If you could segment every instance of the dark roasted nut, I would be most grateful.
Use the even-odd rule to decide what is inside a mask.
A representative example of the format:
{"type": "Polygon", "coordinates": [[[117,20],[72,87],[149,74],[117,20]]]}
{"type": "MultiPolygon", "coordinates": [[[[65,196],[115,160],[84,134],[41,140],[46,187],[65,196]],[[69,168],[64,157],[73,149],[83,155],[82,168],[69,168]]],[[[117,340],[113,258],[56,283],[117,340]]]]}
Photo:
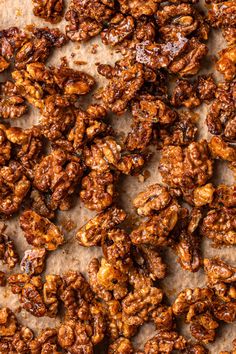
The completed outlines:
{"type": "Polygon", "coordinates": [[[77,1],[75,0],[70,1],[69,9],[65,16],[66,20],[70,22],[70,24],[66,26],[66,33],[69,39],[73,41],[86,41],[95,36],[101,32],[105,23],[111,18],[114,12],[115,3],[114,0],[94,0],[87,0],[85,4],[82,0],[77,1]]]}
{"type": "Polygon", "coordinates": [[[106,312],[108,320],[108,326],[107,330],[109,335],[112,340],[116,340],[117,339],[121,336],[127,338],[131,338],[137,331],[137,326],[133,325],[131,325],[126,321],[123,319],[122,314],[122,308],[121,303],[117,300],[110,300],[112,301],[107,301],[105,304],[106,312]]]}
{"type": "Polygon", "coordinates": [[[215,94],[216,98],[213,102],[208,113],[206,121],[210,134],[217,134],[215,135],[223,134],[227,140],[236,140],[235,117],[236,104],[235,101],[236,89],[236,85],[235,81],[230,83],[219,83],[215,94]]]}
{"type": "Polygon", "coordinates": [[[4,287],[6,284],[6,274],[4,272],[0,271],[0,287],[4,287]]]}
{"type": "Polygon", "coordinates": [[[189,4],[182,3],[177,5],[165,5],[161,9],[157,11],[157,22],[159,26],[159,31],[161,35],[165,41],[173,40],[174,38],[178,38],[178,36],[187,37],[190,35],[196,35],[199,39],[208,40],[209,25],[204,21],[204,17],[192,6],[189,4]]]}
{"type": "Polygon", "coordinates": [[[150,16],[154,15],[157,9],[158,4],[159,0],[150,0],[146,1],[142,0],[118,0],[119,3],[121,8],[120,8],[122,13],[127,14],[131,14],[133,17],[138,18],[144,15],[146,16],[150,16]]]}
{"type": "Polygon", "coordinates": [[[208,13],[208,18],[212,26],[218,28],[226,27],[230,27],[230,26],[234,27],[236,23],[235,17],[236,11],[236,9],[234,1],[217,1],[213,2],[212,6],[208,13]]]}
{"type": "Polygon", "coordinates": [[[109,346],[108,350],[108,354],[132,354],[134,353],[134,349],[132,343],[129,339],[122,337],[119,338],[109,346]]]}
{"type": "Polygon", "coordinates": [[[198,209],[192,209],[189,219],[189,222],[187,228],[181,231],[176,244],[174,245],[174,249],[178,257],[178,261],[183,269],[193,272],[198,271],[201,265],[200,244],[199,236],[195,232],[199,224],[202,217],[201,211],[198,209]]]}
{"type": "Polygon", "coordinates": [[[80,197],[82,201],[88,209],[98,211],[96,212],[101,212],[112,204],[114,200],[116,195],[115,188],[116,176],[109,171],[100,173],[99,171],[92,171],[82,179],[82,188],[80,193],[80,197]]]}
{"type": "Polygon", "coordinates": [[[213,162],[209,155],[208,145],[206,141],[205,140],[197,142],[194,142],[184,149],[179,146],[170,146],[166,147],[162,150],[162,154],[160,162],[160,171],[164,182],[168,184],[172,187],[183,188],[192,188],[198,186],[204,185],[207,181],[212,176],[213,172],[213,162]]]}
{"type": "Polygon", "coordinates": [[[144,159],[141,155],[137,154],[131,154],[123,152],[121,146],[117,143],[113,137],[107,136],[101,139],[95,139],[93,144],[89,147],[85,147],[84,152],[85,165],[94,170],[101,172],[109,171],[111,168],[115,168],[123,173],[128,175],[134,172],[142,167],[144,163],[144,159]]]}
{"type": "Polygon", "coordinates": [[[62,0],[46,0],[42,1],[38,0],[33,0],[34,7],[33,11],[34,15],[52,23],[57,23],[61,20],[63,11],[64,1],[62,0]]]}
{"type": "Polygon", "coordinates": [[[177,333],[178,332],[172,331],[158,330],[155,336],[147,341],[144,347],[144,354],[159,353],[164,353],[168,354],[173,353],[171,352],[175,350],[182,351],[186,346],[186,339],[182,336],[177,333]]]}
{"type": "Polygon", "coordinates": [[[169,241],[168,236],[175,226],[178,220],[178,215],[180,208],[177,203],[173,203],[165,209],[158,214],[151,217],[146,221],[140,224],[137,228],[133,230],[130,236],[132,243],[137,245],[142,244],[147,244],[157,246],[169,245],[169,241]]]}
{"type": "Polygon", "coordinates": [[[3,337],[8,337],[12,336],[16,333],[17,327],[17,320],[13,312],[8,308],[0,308],[0,336],[3,337]]]}
{"type": "Polygon", "coordinates": [[[0,170],[0,213],[7,215],[11,215],[18,211],[23,200],[27,194],[30,188],[30,182],[23,173],[23,169],[21,165],[15,161],[11,161],[8,167],[2,167],[0,170]]]}
{"type": "Polygon", "coordinates": [[[208,283],[210,286],[214,286],[214,285],[222,282],[225,283],[231,283],[236,282],[236,267],[234,267],[225,262],[218,258],[213,258],[209,259],[204,259],[204,270],[206,274],[208,283]]]}
{"type": "Polygon", "coordinates": [[[114,266],[110,264],[102,257],[101,263],[97,258],[93,258],[89,265],[89,270],[90,284],[93,291],[100,297],[106,299],[110,299],[109,293],[111,293],[115,299],[121,299],[125,297],[128,291],[127,286],[127,275],[114,267],[114,266]]]}
{"type": "Polygon", "coordinates": [[[118,114],[122,114],[126,110],[129,103],[134,97],[137,92],[142,86],[144,82],[144,75],[143,66],[136,62],[133,63],[130,59],[126,58],[116,63],[114,68],[104,65],[98,65],[98,71],[101,75],[106,76],[109,80],[108,85],[99,92],[99,97],[102,98],[104,105],[109,107],[114,113],[118,114]]]}
{"type": "Polygon", "coordinates": [[[185,348],[184,354],[207,354],[209,353],[208,349],[207,349],[201,344],[190,344],[192,343],[188,344],[186,350],[185,348]]]}
{"type": "Polygon", "coordinates": [[[137,213],[142,216],[146,216],[154,214],[168,206],[172,198],[167,188],[166,187],[159,184],[155,184],[150,186],[143,192],[140,192],[133,201],[133,206],[137,209],[137,213]]]}
{"type": "Polygon", "coordinates": [[[32,203],[32,209],[38,214],[49,219],[53,219],[55,217],[55,213],[49,207],[47,202],[47,198],[45,197],[43,193],[42,193],[37,190],[33,190],[30,196],[32,203]]]}
{"type": "Polygon", "coordinates": [[[94,300],[94,295],[91,289],[89,284],[81,274],[75,271],[70,271],[62,275],[64,276],[62,277],[63,285],[60,291],[60,298],[64,304],[65,310],[65,315],[66,319],[71,320],[71,319],[76,320],[80,319],[83,320],[87,320],[88,316],[87,312],[90,311],[89,304],[94,300]]]}
{"type": "Polygon", "coordinates": [[[134,258],[135,262],[138,266],[143,271],[146,276],[150,277],[153,281],[164,278],[166,274],[166,266],[161,257],[158,251],[154,248],[147,246],[143,245],[136,247],[134,254],[134,258]]]}
{"type": "Polygon", "coordinates": [[[228,208],[224,207],[214,210],[210,210],[207,215],[203,220],[201,231],[202,235],[207,237],[212,240],[215,244],[219,244],[232,245],[236,244],[236,233],[235,226],[236,228],[235,222],[236,208],[228,208]]]}
{"type": "Polygon", "coordinates": [[[8,265],[7,266],[11,269],[15,267],[15,266],[19,261],[19,257],[15,249],[14,242],[6,235],[4,235],[5,226],[4,225],[0,225],[1,230],[0,231],[0,260],[1,260],[8,265]]]}
{"type": "Polygon", "coordinates": [[[198,97],[197,92],[197,88],[196,83],[193,83],[187,80],[180,79],[182,80],[177,80],[176,85],[173,91],[171,100],[171,104],[175,107],[179,107],[184,106],[187,108],[194,108],[200,105],[201,103],[200,99],[198,97]]]}
{"type": "Polygon", "coordinates": [[[128,270],[132,263],[130,252],[131,248],[131,243],[129,235],[125,231],[121,229],[114,229],[107,232],[102,239],[102,248],[104,256],[108,263],[109,263],[122,272],[126,272],[128,270]]]}
{"type": "Polygon", "coordinates": [[[114,228],[125,220],[127,214],[123,210],[115,207],[111,207],[111,208],[99,214],[91,220],[80,229],[77,231],[76,237],[79,242],[82,246],[88,247],[98,245],[100,245],[102,238],[105,237],[108,231],[114,228]]]}
{"type": "Polygon", "coordinates": [[[197,91],[199,99],[205,101],[208,103],[211,100],[215,98],[215,92],[217,88],[217,86],[211,74],[209,75],[202,75],[198,77],[197,84],[197,91]]]}
{"type": "Polygon", "coordinates": [[[20,218],[20,225],[25,235],[27,242],[35,247],[43,247],[50,251],[57,249],[63,242],[64,238],[62,233],[59,228],[47,219],[39,215],[35,211],[29,210],[23,213],[20,218]]]}
{"type": "Polygon", "coordinates": [[[8,140],[6,134],[6,128],[5,126],[1,124],[0,127],[0,165],[3,166],[10,160],[11,156],[12,147],[10,142],[8,140]]]}
{"type": "Polygon", "coordinates": [[[213,157],[222,159],[227,161],[232,162],[236,161],[236,150],[234,146],[231,146],[220,137],[216,136],[212,137],[209,143],[209,147],[213,157]]]}
{"type": "Polygon", "coordinates": [[[165,305],[160,305],[157,309],[152,312],[152,319],[154,322],[157,330],[171,330],[174,326],[174,317],[173,313],[172,308],[165,305]]]}
{"type": "Polygon", "coordinates": [[[177,145],[184,146],[188,145],[192,142],[196,140],[197,132],[198,131],[196,123],[197,122],[196,115],[190,113],[186,111],[178,113],[178,119],[171,125],[167,127],[163,126],[159,131],[159,137],[161,141],[161,145],[160,146],[164,145],[165,146],[172,145],[179,146],[177,145]]]}
{"type": "Polygon", "coordinates": [[[225,80],[229,81],[234,79],[236,75],[236,45],[232,45],[232,46],[226,48],[222,50],[219,54],[220,58],[216,64],[216,70],[220,72],[224,76],[225,80]]]}
{"type": "Polygon", "coordinates": [[[135,25],[133,17],[131,16],[124,17],[123,15],[119,14],[117,14],[110,22],[108,28],[104,29],[102,33],[101,32],[101,37],[104,44],[114,46],[122,42],[133,34],[135,27],[135,25]]]}
{"type": "Polygon", "coordinates": [[[80,151],[84,144],[93,140],[97,136],[104,133],[108,132],[109,130],[108,126],[102,121],[106,114],[106,110],[103,106],[97,105],[90,105],[85,112],[81,110],[76,111],[76,119],[75,123],[68,136],[68,140],[73,143],[73,147],[75,151],[80,151]]]}
{"type": "Polygon", "coordinates": [[[43,330],[36,338],[31,341],[29,346],[32,354],[50,354],[48,353],[55,354],[59,354],[59,347],[57,343],[57,330],[55,329],[50,328],[43,330]]]}
{"type": "Polygon", "coordinates": [[[18,118],[25,114],[27,112],[28,108],[23,97],[20,95],[14,83],[10,81],[7,81],[3,84],[1,84],[0,89],[0,117],[4,119],[13,119],[18,118]]]}
{"type": "Polygon", "coordinates": [[[39,164],[35,166],[34,182],[34,186],[39,190],[43,192],[51,192],[49,207],[50,205],[50,209],[55,210],[58,208],[61,210],[66,210],[70,207],[70,203],[69,199],[74,193],[78,183],[83,173],[83,169],[80,158],[67,152],[60,149],[52,150],[52,153],[43,158],[39,164]]]}
{"type": "Polygon", "coordinates": [[[213,200],[213,196],[215,191],[215,189],[211,183],[206,184],[206,185],[198,187],[195,189],[194,190],[194,194],[193,198],[194,204],[196,207],[200,207],[209,204],[211,204],[213,200]]]}
{"type": "Polygon", "coordinates": [[[140,285],[140,288],[136,289],[132,292],[127,295],[122,301],[122,306],[123,312],[122,316],[124,321],[131,325],[137,325],[137,326],[141,325],[148,320],[150,316],[152,311],[157,307],[162,300],[163,294],[162,290],[155,287],[145,286],[140,285]]]}
{"type": "Polygon", "coordinates": [[[21,262],[21,268],[24,273],[31,275],[37,275],[43,272],[45,268],[46,256],[46,250],[43,248],[33,248],[33,249],[25,251],[24,256],[21,262]]]}
{"type": "Polygon", "coordinates": [[[64,323],[59,327],[58,334],[58,341],[61,347],[69,352],[69,353],[74,354],[83,353],[83,352],[87,354],[93,354],[93,345],[91,340],[89,331],[86,325],[80,322],[76,322],[72,320],[71,320],[64,323]]]}

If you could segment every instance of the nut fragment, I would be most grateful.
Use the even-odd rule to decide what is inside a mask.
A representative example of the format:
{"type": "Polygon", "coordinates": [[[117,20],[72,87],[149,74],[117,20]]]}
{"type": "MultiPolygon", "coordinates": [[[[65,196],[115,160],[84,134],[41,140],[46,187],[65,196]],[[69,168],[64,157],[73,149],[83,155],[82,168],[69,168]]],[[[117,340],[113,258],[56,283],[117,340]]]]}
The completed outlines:
{"type": "Polygon", "coordinates": [[[33,12],[35,16],[42,18],[47,21],[53,23],[57,23],[61,20],[62,16],[63,8],[63,4],[64,0],[44,0],[43,2],[39,0],[33,0],[34,6],[33,12]]]}
{"type": "Polygon", "coordinates": [[[236,45],[233,45],[222,50],[219,54],[220,58],[216,64],[216,68],[220,73],[224,75],[225,80],[229,80],[229,81],[234,79],[236,75],[236,45]]]}
{"type": "Polygon", "coordinates": [[[43,272],[45,267],[46,255],[46,250],[43,248],[33,248],[33,249],[25,251],[24,256],[21,262],[21,268],[24,273],[31,275],[37,275],[43,272]]]}
{"type": "Polygon", "coordinates": [[[20,218],[20,225],[25,235],[27,242],[35,247],[43,247],[50,251],[52,251],[56,249],[63,243],[64,239],[63,235],[59,228],[47,219],[39,215],[35,211],[29,210],[23,213],[20,218]]]}

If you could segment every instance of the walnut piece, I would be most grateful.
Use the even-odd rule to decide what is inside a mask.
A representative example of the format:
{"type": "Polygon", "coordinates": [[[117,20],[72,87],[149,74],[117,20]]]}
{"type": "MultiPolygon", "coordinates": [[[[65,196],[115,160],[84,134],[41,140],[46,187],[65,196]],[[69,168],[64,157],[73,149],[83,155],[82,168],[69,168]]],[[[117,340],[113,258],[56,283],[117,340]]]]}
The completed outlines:
{"type": "Polygon", "coordinates": [[[46,264],[46,250],[43,248],[33,248],[33,249],[25,251],[24,256],[22,259],[21,264],[21,268],[23,272],[29,275],[36,275],[40,274],[44,271],[46,264]]]}
{"type": "Polygon", "coordinates": [[[0,225],[1,230],[0,231],[0,260],[2,260],[10,269],[14,268],[19,261],[19,257],[16,251],[14,243],[10,238],[10,237],[4,234],[5,227],[4,225],[0,225]]]}
{"type": "Polygon", "coordinates": [[[56,249],[63,243],[64,239],[63,235],[60,229],[54,224],[46,218],[42,217],[32,210],[28,210],[21,214],[20,221],[20,225],[24,233],[27,242],[35,247],[45,248],[50,251],[52,251],[56,249]]]}
{"type": "Polygon", "coordinates": [[[216,70],[220,72],[224,76],[225,80],[230,81],[234,79],[236,75],[236,45],[232,45],[232,46],[226,48],[222,50],[219,54],[220,58],[216,64],[216,70]]]}
{"type": "Polygon", "coordinates": [[[34,7],[33,10],[34,15],[54,24],[59,22],[61,20],[63,11],[64,4],[64,0],[46,0],[42,1],[38,0],[33,0],[34,7]]]}

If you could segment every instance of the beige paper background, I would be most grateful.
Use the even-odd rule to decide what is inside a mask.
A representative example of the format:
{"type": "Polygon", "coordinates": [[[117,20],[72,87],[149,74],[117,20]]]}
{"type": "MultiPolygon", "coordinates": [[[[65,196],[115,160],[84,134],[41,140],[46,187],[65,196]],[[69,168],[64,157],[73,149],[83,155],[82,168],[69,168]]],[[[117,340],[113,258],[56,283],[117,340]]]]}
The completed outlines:
{"type": "MultiPolygon", "coordinates": [[[[107,63],[114,63],[120,56],[105,46],[97,38],[88,43],[79,45],[71,42],[62,48],[55,50],[48,63],[59,64],[59,57],[66,56],[71,66],[78,70],[83,70],[93,75],[97,80],[99,86],[104,84],[104,79],[96,73],[96,62],[107,63]],[[77,60],[87,61],[86,65],[80,66],[73,64],[77,60]],[[91,54],[94,42],[98,45],[96,54],[91,54]]],[[[69,233],[65,231],[66,244],[58,250],[50,254],[47,261],[46,274],[60,274],[70,269],[80,271],[86,275],[87,266],[91,258],[101,254],[100,249],[96,247],[87,249],[80,246],[73,238],[75,231],[69,233]]],[[[205,286],[203,270],[193,274],[182,270],[172,252],[168,250],[165,253],[165,260],[168,265],[168,276],[161,283],[170,301],[174,300],[179,291],[187,287],[205,286]]],[[[0,0],[0,30],[12,26],[17,26],[22,28],[26,25],[33,24],[40,26],[52,26],[46,22],[33,16],[31,0],[0,0]]],[[[130,215],[136,215],[132,205],[132,200],[136,193],[151,184],[161,180],[158,169],[159,153],[154,150],[154,154],[146,168],[150,173],[150,177],[142,184],[137,177],[122,177],[119,189],[120,196],[119,202],[130,215]]],[[[236,336],[236,324],[221,325],[217,339],[214,343],[208,346],[210,353],[214,354],[231,348],[231,342],[236,336]]],[[[60,319],[50,319],[46,317],[38,319],[23,310],[17,316],[22,323],[33,329],[36,333],[47,326],[54,326],[59,323],[60,319]]],[[[59,213],[58,222],[60,226],[64,220],[68,218],[75,222],[78,228],[94,215],[83,207],[78,200],[77,206],[68,212],[59,213]]],[[[6,233],[14,239],[21,257],[25,250],[29,248],[19,227],[17,216],[7,222],[7,229],[6,233]]],[[[235,247],[225,247],[221,249],[215,249],[210,246],[210,242],[204,240],[202,247],[204,257],[219,256],[235,265],[235,247]]],[[[200,73],[204,73],[209,71],[211,56],[217,53],[225,44],[219,32],[215,31],[211,35],[208,43],[209,51],[207,65],[200,73]]],[[[19,306],[18,296],[10,293],[9,287],[0,288],[0,306],[7,306],[15,311],[19,306]]],[[[218,182],[231,184],[235,182],[231,172],[224,164],[218,163],[215,170],[215,175],[218,182]]],[[[130,114],[121,117],[111,116],[112,124],[118,134],[124,131],[127,135],[131,119],[130,114]]],[[[146,339],[152,337],[154,328],[151,324],[147,324],[142,327],[139,333],[134,339],[135,346],[142,346],[146,339]]],[[[39,115],[37,111],[32,109],[29,115],[14,121],[12,125],[24,127],[30,126],[38,121],[39,115]]],[[[204,104],[196,111],[200,113],[199,128],[199,138],[209,138],[204,122],[208,106],[204,104]]],[[[66,23],[64,19],[58,26],[63,32],[66,23]]],[[[188,328],[183,325],[182,332],[189,336],[188,328]]],[[[4,75],[0,75],[0,81],[4,81],[4,75]]],[[[6,266],[0,267],[7,272],[6,266]]],[[[66,0],[66,8],[70,1],[66,0]]],[[[13,272],[18,272],[17,267],[13,272]]]]}

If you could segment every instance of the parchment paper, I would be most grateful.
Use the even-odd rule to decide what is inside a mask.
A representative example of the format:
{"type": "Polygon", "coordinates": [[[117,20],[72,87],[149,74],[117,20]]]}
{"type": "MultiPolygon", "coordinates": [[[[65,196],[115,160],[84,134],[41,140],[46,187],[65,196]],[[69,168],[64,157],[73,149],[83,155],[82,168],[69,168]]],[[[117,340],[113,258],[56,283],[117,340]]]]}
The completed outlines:
{"type": "MultiPolygon", "coordinates": [[[[81,271],[86,277],[86,271],[88,264],[92,257],[100,256],[101,252],[98,247],[88,248],[81,247],[73,238],[76,230],[90,219],[95,214],[85,209],[78,199],[77,206],[67,212],[59,213],[58,224],[62,226],[65,220],[69,218],[76,224],[76,229],[71,232],[65,232],[66,244],[58,250],[50,253],[47,261],[46,274],[61,274],[70,269],[81,271]]],[[[96,63],[114,63],[120,56],[102,44],[100,39],[96,38],[85,45],[69,42],[66,46],[55,50],[48,63],[60,64],[60,57],[66,56],[70,66],[78,70],[83,70],[95,77],[99,86],[103,85],[105,81],[101,76],[97,74],[96,63]],[[86,65],[80,66],[73,64],[76,60],[87,61],[86,65]],[[92,54],[93,44],[98,44],[97,54],[92,54]]],[[[0,0],[0,30],[12,26],[23,28],[30,23],[39,26],[59,27],[64,32],[66,22],[64,18],[58,25],[53,26],[42,20],[33,16],[31,0],[0,0]]],[[[195,273],[183,271],[177,262],[173,252],[167,250],[164,254],[164,259],[168,266],[168,275],[161,284],[171,304],[179,292],[187,287],[205,286],[205,278],[202,269],[195,273]]],[[[132,205],[132,200],[136,194],[147,186],[162,180],[158,171],[159,159],[159,153],[153,148],[153,156],[146,168],[150,173],[150,177],[143,183],[136,177],[123,177],[119,186],[119,204],[132,216],[136,215],[132,205]]],[[[232,341],[236,336],[236,323],[228,325],[221,325],[216,341],[208,347],[213,354],[218,353],[222,350],[230,350],[232,341]]],[[[30,327],[37,333],[44,327],[55,327],[61,319],[37,318],[22,310],[17,316],[20,322],[30,327]]],[[[209,240],[203,240],[202,247],[204,257],[219,256],[232,264],[236,262],[235,247],[211,248],[209,240]]],[[[21,258],[25,250],[30,248],[26,242],[18,223],[18,216],[7,222],[7,234],[14,239],[21,258]]],[[[214,31],[211,35],[208,44],[209,50],[206,67],[199,73],[205,73],[213,70],[211,63],[213,55],[226,45],[219,31],[214,31]]],[[[0,306],[9,306],[13,311],[19,308],[18,296],[12,294],[8,287],[0,288],[0,306]]],[[[132,117],[128,113],[121,117],[111,116],[112,125],[117,133],[128,132],[132,117]]],[[[217,182],[233,184],[234,180],[231,171],[222,163],[218,163],[215,169],[215,174],[217,182]]],[[[134,339],[135,346],[142,347],[146,340],[153,336],[154,328],[151,324],[145,324],[134,339]]],[[[32,108],[29,114],[13,122],[12,125],[24,127],[28,127],[38,122],[39,114],[32,108]]],[[[199,138],[210,139],[204,122],[208,106],[204,104],[196,112],[200,113],[199,128],[199,138]]],[[[190,337],[187,326],[182,326],[182,333],[190,337]]],[[[215,74],[215,78],[222,81],[222,77],[215,74]]],[[[0,74],[0,81],[4,81],[5,76],[0,74]]],[[[19,272],[20,268],[15,268],[13,272],[19,272]]],[[[6,267],[0,266],[5,271],[9,273],[6,267]]],[[[66,0],[66,9],[70,1],[66,0]]],[[[81,100],[86,103],[88,98],[81,100]]]]}

